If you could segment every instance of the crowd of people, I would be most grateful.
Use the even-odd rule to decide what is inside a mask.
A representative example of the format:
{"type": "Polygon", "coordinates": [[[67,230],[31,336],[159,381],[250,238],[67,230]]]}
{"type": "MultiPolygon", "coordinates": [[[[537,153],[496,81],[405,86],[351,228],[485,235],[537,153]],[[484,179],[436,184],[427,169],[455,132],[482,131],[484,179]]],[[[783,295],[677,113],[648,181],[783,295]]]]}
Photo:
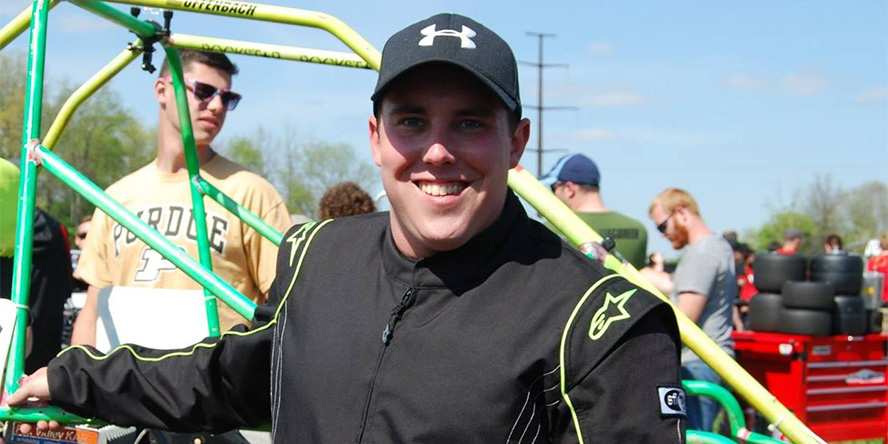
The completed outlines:
{"type": "MultiPolygon", "coordinates": [[[[201,177],[286,235],[279,248],[211,200],[205,205],[213,271],[260,307],[250,320],[219,304],[222,335],[173,353],[132,346],[104,355],[95,349],[99,290],[109,286],[198,289],[199,285],[99,209],[79,223],[74,238],[79,254],[73,276],[86,287],[87,299],[75,322],[72,346],[53,359],[45,357],[7,403],[50,402],[83,416],[154,429],[164,440],[192,440],[198,432],[203,442],[239,442],[235,429],[270,422],[273,442],[342,442],[360,440],[392,442],[552,441],[683,442],[685,429],[710,430],[719,405],[709,398],[684,398],[681,378],[721,383],[720,376],[687,347],[682,347],[674,314],[668,305],[566,245],[555,230],[530,219],[506,183],[508,170],[519,164],[532,126],[523,116],[515,58],[508,44],[484,25],[457,14],[440,14],[413,24],[394,34],[384,47],[378,81],[373,93],[369,144],[392,210],[378,214],[371,196],[351,181],[331,187],[319,201],[318,221],[294,225],[281,196],[268,181],[219,154],[211,145],[242,97],[231,89],[237,67],[223,54],[180,50],[201,177]]],[[[727,354],[733,357],[732,329],[743,329],[744,304],[754,296],[753,251],[733,233],[717,234],[708,226],[692,193],[671,187],[652,197],[646,224],[604,205],[601,169],[586,155],[572,153],[562,159],[540,180],[585,222],[614,243],[613,253],[639,270],[727,354]],[[684,254],[671,271],[660,253],[648,253],[647,222],[684,254]]],[[[158,104],[157,155],[152,162],[110,186],[106,192],[194,258],[199,255],[180,125],[169,66],[165,63],[152,87],[158,104]]],[[[798,253],[803,235],[791,228],[773,249],[779,254],[798,253]]],[[[888,232],[868,269],[888,273],[888,232]]],[[[842,240],[836,234],[825,239],[824,252],[844,255],[842,240]]]]}

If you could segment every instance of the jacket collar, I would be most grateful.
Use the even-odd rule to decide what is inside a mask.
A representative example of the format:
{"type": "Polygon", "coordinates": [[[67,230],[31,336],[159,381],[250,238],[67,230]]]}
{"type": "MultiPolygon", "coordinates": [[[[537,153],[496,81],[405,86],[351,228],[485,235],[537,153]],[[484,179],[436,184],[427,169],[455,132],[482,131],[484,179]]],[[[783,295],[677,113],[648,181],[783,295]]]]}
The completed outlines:
{"type": "Polygon", "coordinates": [[[513,231],[530,222],[522,206],[513,192],[508,190],[503,211],[493,224],[471,239],[466,244],[452,251],[442,252],[430,257],[417,260],[408,259],[397,250],[392,239],[390,225],[386,230],[383,248],[383,263],[387,276],[413,288],[446,288],[458,295],[475,286],[493,273],[509,256],[508,251],[516,247],[507,243],[513,231]]]}

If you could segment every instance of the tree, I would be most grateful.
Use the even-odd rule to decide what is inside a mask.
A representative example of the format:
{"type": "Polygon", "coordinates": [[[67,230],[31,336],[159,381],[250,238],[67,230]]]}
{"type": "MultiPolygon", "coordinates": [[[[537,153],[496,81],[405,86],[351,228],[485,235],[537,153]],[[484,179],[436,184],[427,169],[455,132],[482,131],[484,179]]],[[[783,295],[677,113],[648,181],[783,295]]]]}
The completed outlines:
{"type": "Polygon", "coordinates": [[[280,136],[267,138],[271,142],[263,145],[269,156],[284,156],[274,164],[280,165],[276,172],[277,183],[284,192],[287,206],[291,213],[297,213],[312,217],[316,216],[318,201],[328,187],[344,181],[352,181],[365,189],[376,180],[375,168],[366,162],[359,160],[355,149],[346,143],[332,143],[300,138],[294,127],[286,126],[280,136]]]}
{"type": "Polygon", "coordinates": [[[844,209],[844,201],[847,193],[839,185],[835,184],[830,174],[823,174],[817,173],[812,184],[804,191],[803,210],[815,223],[819,232],[825,235],[844,232],[848,223],[847,215],[844,209]]]}
{"type": "MultiPolygon", "coordinates": [[[[153,155],[154,138],[153,131],[145,128],[130,111],[121,105],[118,93],[106,87],[101,89],[80,106],[53,148],[56,153],[85,176],[103,189],[125,174],[145,164],[153,155]]],[[[0,54],[0,154],[18,165],[21,153],[22,125],[26,76],[26,55],[21,53],[0,54]]],[[[62,223],[71,228],[84,216],[92,212],[93,207],[78,194],[47,174],[41,174],[38,184],[37,204],[62,223]]],[[[62,84],[58,91],[45,88],[42,114],[41,139],[45,136],[59,110],[73,91],[73,87],[47,78],[46,85],[62,84]]]]}
{"type": "Polygon", "coordinates": [[[821,233],[815,221],[808,215],[792,211],[784,211],[773,214],[770,218],[758,231],[756,238],[756,243],[759,248],[765,248],[772,242],[776,241],[782,245],[784,231],[790,228],[798,229],[802,234],[802,244],[800,253],[809,254],[820,251],[822,243],[820,237],[821,233]]]}
{"type": "Polygon", "coordinates": [[[316,217],[318,202],[327,188],[343,181],[351,181],[365,188],[373,184],[377,177],[373,166],[364,161],[358,160],[356,151],[349,144],[325,142],[303,138],[293,126],[286,125],[278,132],[274,133],[261,125],[249,136],[236,136],[220,147],[220,151],[232,159],[266,178],[274,184],[284,197],[288,210],[294,214],[301,214],[312,218],[316,217]]]}
{"type": "Polygon", "coordinates": [[[852,245],[856,247],[864,244],[866,240],[878,237],[881,232],[888,231],[888,186],[885,182],[869,181],[849,191],[844,201],[844,209],[850,222],[846,232],[847,236],[846,245],[852,245]]]}
{"type": "Polygon", "coordinates": [[[263,177],[268,177],[269,173],[266,169],[266,155],[253,141],[259,141],[266,140],[268,134],[264,127],[260,127],[254,132],[253,136],[235,136],[229,141],[220,146],[220,151],[233,161],[242,165],[251,171],[263,177]]]}
{"type": "MultiPolygon", "coordinates": [[[[85,176],[103,189],[130,172],[142,167],[154,156],[155,137],[152,130],[145,128],[121,103],[117,92],[107,87],[99,90],[76,111],[67,127],[57,141],[54,151],[85,176]]],[[[48,178],[42,174],[39,194],[43,208],[62,222],[73,226],[84,216],[92,213],[94,207],[77,193],[54,178],[48,178]]],[[[59,96],[67,98],[69,90],[67,89],[59,96]]]]}

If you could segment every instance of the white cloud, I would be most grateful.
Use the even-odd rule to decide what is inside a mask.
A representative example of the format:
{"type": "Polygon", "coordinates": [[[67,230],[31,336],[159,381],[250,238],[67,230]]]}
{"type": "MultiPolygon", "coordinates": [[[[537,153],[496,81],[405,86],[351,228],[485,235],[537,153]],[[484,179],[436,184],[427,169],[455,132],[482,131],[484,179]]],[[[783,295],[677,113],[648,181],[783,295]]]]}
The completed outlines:
{"type": "Polygon", "coordinates": [[[593,92],[587,96],[579,98],[582,105],[588,105],[606,107],[625,107],[639,105],[644,102],[643,96],[638,92],[630,90],[616,90],[612,91],[593,92]]]}
{"type": "MultiPolygon", "coordinates": [[[[565,84],[557,84],[545,88],[546,99],[546,105],[563,105],[609,107],[627,107],[643,105],[646,101],[644,96],[630,87],[621,85],[595,88],[587,85],[565,84]]],[[[536,97],[536,90],[528,89],[533,92],[524,97],[536,97]]]]}
{"type": "Polygon", "coordinates": [[[735,88],[753,90],[759,90],[763,88],[762,81],[756,78],[742,74],[738,74],[727,78],[726,81],[727,84],[735,88]]]}
{"type": "Polygon", "coordinates": [[[100,32],[115,28],[122,28],[109,21],[90,14],[59,14],[50,18],[54,21],[53,25],[60,27],[65,33],[80,34],[93,33],[100,32]]]}
{"type": "Polygon", "coordinates": [[[872,103],[884,101],[888,98],[888,89],[882,87],[879,87],[866,91],[860,93],[855,96],[855,101],[862,104],[865,103],[872,103]]]}
{"type": "Polygon", "coordinates": [[[829,86],[829,81],[817,75],[808,73],[801,74],[792,74],[782,77],[779,82],[779,86],[781,90],[795,96],[811,96],[821,91],[829,86]]]}
{"type": "Polygon", "coordinates": [[[736,74],[725,79],[725,83],[730,86],[735,88],[756,91],[764,91],[774,93],[788,94],[793,96],[804,97],[810,96],[820,92],[830,86],[830,81],[822,76],[811,73],[802,73],[800,74],[790,74],[777,78],[773,77],[769,78],[760,77],[756,77],[744,74],[736,74]]]}
{"type": "Polygon", "coordinates": [[[616,46],[610,43],[604,42],[593,42],[588,45],[588,49],[593,52],[599,54],[614,54],[618,48],[616,46]]]}
{"type": "Polygon", "coordinates": [[[615,138],[615,134],[606,130],[598,128],[585,128],[574,131],[570,134],[570,139],[575,141],[584,142],[589,142],[607,140],[615,138]]]}

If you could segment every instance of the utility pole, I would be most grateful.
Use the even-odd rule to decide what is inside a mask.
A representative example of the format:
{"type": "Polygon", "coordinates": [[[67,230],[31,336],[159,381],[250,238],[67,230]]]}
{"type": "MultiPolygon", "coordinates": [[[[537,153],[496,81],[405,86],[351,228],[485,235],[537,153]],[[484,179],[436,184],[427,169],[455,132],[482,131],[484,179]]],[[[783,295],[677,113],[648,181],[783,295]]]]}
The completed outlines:
{"type": "Polygon", "coordinates": [[[543,110],[556,110],[577,109],[576,107],[568,106],[555,106],[545,107],[543,103],[543,78],[544,68],[555,67],[567,67],[567,64],[545,64],[543,54],[543,39],[547,37],[555,37],[557,34],[547,33],[527,32],[526,34],[530,36],[534,36],[538,38],[538,63],[519,61],[519,63],[531,66],[536,66],[538,69],[538,106],[524,105],[528,108],[534,108],[538,110],[538,122],[536,126],[538,139],[537,152],[538,163],[537,168],[537,177],[541,177],[543,173],[543,110]]]}

